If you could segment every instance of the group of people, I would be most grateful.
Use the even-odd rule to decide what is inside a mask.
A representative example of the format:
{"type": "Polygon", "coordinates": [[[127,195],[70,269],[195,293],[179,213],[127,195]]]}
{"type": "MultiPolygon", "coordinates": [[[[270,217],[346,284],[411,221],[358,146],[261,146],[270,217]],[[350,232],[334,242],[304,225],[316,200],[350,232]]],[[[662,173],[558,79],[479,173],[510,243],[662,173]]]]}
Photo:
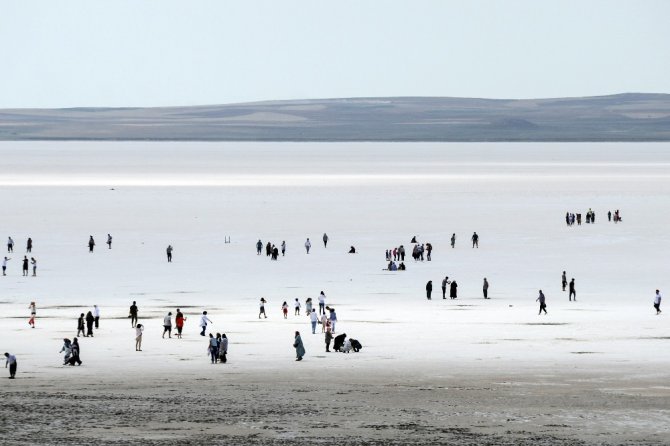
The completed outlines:
{"type": "MultiPolygon", "coordinates": [[[[265,246],[266,256],[275,261],[278,259],[279,249],[275,245],[269,242],[265,246]]],[[[263,248],[263,244],[260,238],[256,244],[257,255],[261,255],[262,250],[263,248]]],[[[283,257],[286,251],[286,242],[282,240],[281,247],[281,251],[283,257]]]]}
{"type": "Polygon", "coordinates": [[[97,305],[94,305],[93,309],[89,311],[85,314],[81,313],[77,321],[77,336],[88,337],[94,337],[93,328],[99,329],[100,310],[97,305]]]}
{"type": "Polygon", "coordinates": [[[569,286],[569,301],[573,301],[572,300],[576,301],[576,297],[575,280],[576,279],[572,278],[568,285],[566,271],[563,271],[562,274],[561,278],[562,286],[562,291],[565,292],[566,290],[566,286],[570,285],[569,286]]]}
{"type": "MultiPolygon", "coordinates": [[[[582,221],[582,213],[576,213],[566,212],[565,219],[567,226],[572,226],[576,223],[577,225],[581,225],[582,221]]],[[[585,224],[594,224],[596,220],[596,215],[594,211],[590,207],[585,216],[585,224]]],[[[620,211],[616,210],[614,214],[610,211],[607,212],[608,221],[612,221],[614,218],[614,222],[617,223],[621,221],[620,211]]]]}
{"type": "Polygon", "coordinates": [[[208,352],[210,356],[212,365],[218,362],[222,363],[222,364],[227,362],[228,344],[229,346],[227,335],[225,334],[216,333],[216,336],[209,332],[208,352]]]}
{"type": "MultiPolygon", "coordinates": [[[[25,255],[22,261],[22,274],[25,278],[30,275],[30,270],[32,267],[32,276],[36,278],[37,266],[37,262],[34,257],[30,257],[30,259],[25,255]]],[[[7,242],[7,253],[14,253],[14,248],[15,242],[10,235],[7,242]]],[[[4,256],[2,263],[2,272],[3,276],[6,276],[7,269],[8,263],[11,259],[10,257],[4,256]]],[[[26,253],[32,253],[33,245],[33,241],[31,237],[28,237],[26,244],[26,253]]]]}

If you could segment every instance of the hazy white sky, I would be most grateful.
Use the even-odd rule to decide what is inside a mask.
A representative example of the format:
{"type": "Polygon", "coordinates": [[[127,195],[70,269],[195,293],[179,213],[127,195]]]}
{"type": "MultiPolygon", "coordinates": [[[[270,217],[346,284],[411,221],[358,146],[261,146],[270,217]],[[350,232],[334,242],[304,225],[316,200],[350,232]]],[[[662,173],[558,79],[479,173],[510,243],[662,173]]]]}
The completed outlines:
{"type": "Polygon", "coordinates": [[[145,106],[211,104],[277,99],[371,96],[446,96],[512,98],[577,96],[630,92],[670,92],[670,0],[507,0],[379,0],[236,0],[0,0],[0,107],[145,106]]]}

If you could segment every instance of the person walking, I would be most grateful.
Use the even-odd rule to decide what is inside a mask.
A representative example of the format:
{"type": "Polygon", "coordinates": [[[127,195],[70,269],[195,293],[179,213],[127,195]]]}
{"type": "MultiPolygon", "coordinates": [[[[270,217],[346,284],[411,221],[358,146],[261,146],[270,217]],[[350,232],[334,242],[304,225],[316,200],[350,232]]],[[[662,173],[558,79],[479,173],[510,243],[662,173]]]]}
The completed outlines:
{"type": "Polygon", "coordinates": [[[218,342],[216,338],[214,337],[212,333],[209,333],[209,337],[208,348],[210,355],[212,364],[216,364],[218,357],[218,342]]]}
{"type": "Polygon", "coordinates": [[[35,328],[36,309],[36,305],[34,301],[32,302],[31,302],[29,306],[30,314],[30,318],[28,322],[31,327],[35,328]]]}
{"type": "Polygon", "coordinates": [[[24,276],[28,276],[29,272],[29,261],[26,255],[24,258],[22,262],[22,275],[24,276]]]}
{"type": "Polygon", "coordinates": [[[263,318],[267,318],[266,310],[265,309],[265,304],[268,302],[263,298],[265,297],[261,297],[260,302],[260,306],[258,318],[261,319],[261,315],[262,315],[265,317],[263,318]]]}
{"type": "Polygon", "coordinates": [[[318,322],[318,316],[315,309],[312,309],[312,311],[310,314],[310,318],[312,329],[312,334],[316,334],[315,329],[316,331],[316,326],[318,322]]]}
{"type": "Polygon", "coordinates": [[[324,310],[324,312],[320,317],[320,323],[322,327],[322,333],[325,333],[326,329],[327,321],[328,323],[328,318],[324,310]]]}
{"type": "Polygon", "coordinates": [[[64,343],[60,352],[58,353],[64,353],[63,361],[63,365],[68,365],[69,362],[71,357],[72,351],[72,345],[71,341],[67,338],[64,338],[63,341],[64,343]]]}
{"type": "Polygon", "coordinates": [[[330,321],[327,321],[325,325],[324,323],[325,336],[326,352],[330,352],[330,343],[333,339],[332,332],[330,324],[330,321]]]}
{"type": "Polygon", "coordinates": [[[428,300],[431,300],[432,288],[432,280],[429,280],[426,285],[425,287],[426,291],[426,295],[428,300]]]}
{"type": "Polygon", "coordinates": [[[29,237],[27,240],[26,248],[26,252],[29,253],[31,253],[32,252],[33,242],[32,238],[29,237]]]}
{"type": "Polygon", "coordinates": [[[538,300],[540,304],[540,308],[538,314],[539,316],[544,310],[545,315],[547,314],[546,307],[546,300],[545,296],[542,291],[543,290],[539,290],[539,295],[535,302],[538,302],[538,300]]]}
{"type": "Polygon", "coordinates": [[[88,311],[86,315],[86,320],[87,332],[85,337],[94,337],[93,333],[94,317],[91,311],[88,311]]]}
{"type": "Polygon", "coordinates": [[[77,336],[85,336],[85,314],[81,313],[77,323],[77,336]]]}
{"type": "Polygon", "coordinates": [[[458,286],[456,281],[454,280],[453,280],[450,285],[450,299],[456,299],[457,297],[457,288],[458,286]]]}
{"type": "MultiPolygon", "coordinates": [[[[219,361],[222,363],[227,363],[227,357],[229,344],[229,340],[226,334],[224,332],[218,340],[219,342],[218,347],[219,361]]],[[[216,337],[219,337],[218,332],[216,337]]]]}
{"type": "Polygon", "coordinates": [[[296,361],[301,361],[306,353],[305,350],[299,331],[296,331],[293,346],[295,348],[296,354],[296,361]]]}
{"type": "Polygon", "coordinates": [[[179,307],[176,311],[175,323],[177,331],[177,338],[181,339],[182,337],[182,332],[184,324],[184,323],[186,319],[180,310],[179,307]]]}
{"type": "Polygon", "coordinates": [[[5,256],[2,263],[2,268],[3,276],[6,276],[7,262],[12,259],[5,256]]]}
{"type": "Polygon", "coordinates": [[[136,343],[136,351],[142,351],[141,349],[142,339],[144,328],[142,324],[138,324],[133,328],[136,328],[136,339],[135,337],[136,343]]]}
{"type": "Polygon", "coordinates": [[[263,244],[261,240],[259,239],[256,244],[257,255],[261,255],[262,250],[263,246],[263,244]]]}
{"type": "Polygon", "coordinates": [[[133,301],[132,304],[129,309],[129,316],[131,319],[131,328],[135,328],[136,325],[138,320],[138,308],[136,304],[136,301],[133,301]]]}
{"type": "Polygon", "coordinates": [[[200,334],[201,336],[205,336],[205,331],[208,323],[213,323],[207,316],[207,311],[203,311],[200,321],[201,332],[200,334]]]}
{"type": "Polygon", "coordinates": [[[167,245],[169,246],[166,249],[167,259],[168,263],[171,263],[172,261],[172,256],[173,248],[171,245],[167,245]]]}
{"type": "Polygon", "coordinates": [[[8,253],[13,253],[13,250],[14,242],[12,238],[13,237],[8,237],[7,245],[8,251],[8,253]]]}
{"type": "Polygon", "coordinates": [[[32,276],[35,277],[36,277],[37,263],[35,258],[33,257],[31,257],[32,273],[33,273],[32,276]]]}
{"type": "Polygon", "coordinates": [[[168,313],[164,318],[164,330],[162,336],[163,340],[165,334],[168,333],[170,339],[171,337],[172,325],[171,318],[172,314],[173,313],[169,312],[168,313]]]}
{"type": "Polygon", "coordinates": [[[80,358],[80,347],[78,342],[78,338],[73,338],[71,349],[72,351],[72,357],[70,360],[70,365],[74,366],[76,364],[75,363],[80,366],[81,366],[82,362],[80,358]]]}
{"type": "Polygon", "coordinates": [[[326,297],[323,291],[321,291],[319,297],[318,296],[319,308],[319,314],[325,314],[325,305],[326,297]]]}
{"type": "Polygon", "coordinates": [[[313,307],[312,298],[310,297],[306,299],[305,306],[306,315],[309,317],[311,314],[313,307]]]}
{"type": "Polygon", "coordinates": [[[309,251],[311,247],[311,243],[309,239],[310,238],[307,238],[305,244],[304,244],[306,251],[307,254],[309,254],[309,251]]]}
{"type": "Polygon", "coordinates": [[[574,297],[574,301],[576,301],[575,279],[573,278],[572,278],[569,285],[569,300],[573,300],[573,296],[574,297]]]}
{"type": "Polygon", "coordinates": [[[112,247],[112,236],[108,233],[107,237],[107,241],[106,244],[108,245],[108,249],[111,249],[112,247]]]}
{"type": "Polygon", "coordinates": [[[298,298],[295,298],[294,307],[294,315],[300,315],[301,303],[300,303],[298,298]]]}
{"type": "Polygon", "coordinates": [[[5,351],[4,355],[6,358],[6,369],[9,365],[9,374],[10,374],[9,378],[11,379],[15,379],[16,372],[17,370],[17,361],[16,356],[5,351]]]}
{"type": "Polygon", "coordinates": [[[451,245],[452,249],[456,247],[455,246],[456,238],[455,233],[452,233],[451,239],[450,242],[451,240],[451,245]]]}
{"type": "Polygon", "coordinates": [[[327,245],[329,238],[327,234],[325,233],[323,234],[323,238],[324,248],[328,247],[327,246],[327,245]]]}
{"type": "Polygon", "coordinates": [[[93,253],[94,249],[95,243],[93,236],[91,235],[88,242],[89,252],[89,253],[93,253]]]}
{"type": "Polygon", "coordinates": [[[489,283],[486,278],[484,278],[483,285],[483,293],[484,299],[488,299],[488,295],[489,283]]]}
{"type": "Polygon", "coordinates": [[[479,237],[477,233],[475,232],[474,231],[472,238],[472,247],[475,248],[475,247],[478,248],[478,243],[479,237]]]}
{"type": "Polygon", "coordinates": [[[99,329],[99,325],[100,313],[99,307],[96,305],[94,305],[93,312],[95,328],[96,330],[99,329]]]}
{"type": "Polygon", "coordinates": [[[566,271],[563,271],[561,279],[562,287],[562,291],[564,292],[566,291],[567,281],[566,271]]]}
{"type": "Polygon", "coordinates": [[[447,277],[446,275],[442,282],[441,287],[442,289],[443,299],[446,299],[446,293],[447,285],[451,283],[448,279],[448,275],[447,277]]]}
{"type": "Polygon", "coordinates": [[[282,256],[285,256],[286,248],[286,242],[284,241],[282,241],[281,246],[281,250],[282,256]]]}
{"type": "Polygon", "coordinates": [[[654,299],[654,307],[656,310],[656,314],[658,315],[662,312],[660,308],[661,303],[662,299],[662,296],[659,290],[657,288],[656,293],[654,299]]]}

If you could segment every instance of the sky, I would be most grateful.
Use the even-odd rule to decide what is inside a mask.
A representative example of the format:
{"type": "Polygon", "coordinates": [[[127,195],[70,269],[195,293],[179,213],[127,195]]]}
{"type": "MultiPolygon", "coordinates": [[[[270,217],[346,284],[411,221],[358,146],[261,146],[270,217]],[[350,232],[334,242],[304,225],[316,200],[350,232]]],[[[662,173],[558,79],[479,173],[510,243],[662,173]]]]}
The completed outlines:
{"type": "Polygon", "coordinates": [[[500,98],[535,98],[600,95],[627,92],[670,93],[670,1],[666,0],[464,0],[460,1],[440,0],[238,0],[0,0],[0,108],[103,106],[157,106],[217,104],[286,99],[399,96],[446,96],[500,98]]]}

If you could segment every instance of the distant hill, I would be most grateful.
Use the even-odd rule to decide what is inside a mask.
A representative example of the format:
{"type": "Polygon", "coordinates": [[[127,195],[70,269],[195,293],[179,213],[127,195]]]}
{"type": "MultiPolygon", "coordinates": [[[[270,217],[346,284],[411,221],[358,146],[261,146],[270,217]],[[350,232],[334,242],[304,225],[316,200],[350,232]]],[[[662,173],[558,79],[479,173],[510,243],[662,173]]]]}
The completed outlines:
{"type": "Polygon", "coordinates": [[[670,141],[670,94],[621,94],[597,97],[525,100],[502,100],[434,97],[362,98],[279,101],[207,106],[144,108],[0,109],[0,140],[171,140],[234,141],[670,141]]]}

